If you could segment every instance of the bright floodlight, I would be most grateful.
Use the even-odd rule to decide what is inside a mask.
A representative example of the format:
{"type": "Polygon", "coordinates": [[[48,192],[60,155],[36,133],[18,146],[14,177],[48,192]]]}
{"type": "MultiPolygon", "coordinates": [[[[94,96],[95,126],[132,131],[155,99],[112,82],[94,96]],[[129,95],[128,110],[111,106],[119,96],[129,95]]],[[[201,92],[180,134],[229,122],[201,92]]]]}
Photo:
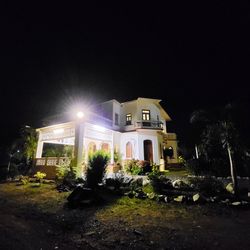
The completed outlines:
{"type": "Polygon", "coordinates": [[[78,114],[76,114],[79,119],[83,118],[84,117],[84,113],[80,111],[78,112],[76,113],[78,114]]]}

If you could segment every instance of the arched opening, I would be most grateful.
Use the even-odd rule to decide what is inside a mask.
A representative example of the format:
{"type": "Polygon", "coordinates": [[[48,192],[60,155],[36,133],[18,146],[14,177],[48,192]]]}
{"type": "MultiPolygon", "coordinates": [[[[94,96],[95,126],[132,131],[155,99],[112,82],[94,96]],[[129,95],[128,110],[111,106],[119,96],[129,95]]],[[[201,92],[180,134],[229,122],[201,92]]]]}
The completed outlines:
{"type": "Polygon", "coordinates": [[[129,159],[133,158],[132,151],[132,146],[131,142],[127,142],[126,147],[126,158],[131,158],[129,159]]]}
{"type": "Polygon", "coordinates": [[[102,150],[107,153],[109,153],[109,144],[107,143],[102,143],[101,147],[101,151],[102,150]]]}
{"type": "Polygon", "coordinates": [[[96,144],[94,142],[90,142],[88,145],[88,154],[94,154],[92,153],[96,152],[96,144]]]}
{"type": "Polygon", "coordinates": [[[152,141],[150,140],[144,140],[144,160],[147,161],[153,161],[153,152],[152,141]]]}
{"type": "Polygon", "coordinates": [[[166,159],[166,157],[169,157],[170,159],[173,158],[174,153],[173,148],[172,146],[167,147],[169,148],[164,148],[164,153],[163,151],[164,155],[164,159],[166,159]]]}

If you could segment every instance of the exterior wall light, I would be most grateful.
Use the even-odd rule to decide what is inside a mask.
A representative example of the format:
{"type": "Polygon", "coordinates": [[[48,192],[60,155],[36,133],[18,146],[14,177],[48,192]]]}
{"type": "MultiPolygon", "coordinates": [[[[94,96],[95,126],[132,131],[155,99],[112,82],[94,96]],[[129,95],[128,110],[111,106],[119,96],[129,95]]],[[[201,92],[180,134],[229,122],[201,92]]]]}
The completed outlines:
{"type": "Polygon", "coordinates": [[[84,117],[84,113],[80,111],[78,112],[77,112],[76,116],[80,119],[84,117]]]}

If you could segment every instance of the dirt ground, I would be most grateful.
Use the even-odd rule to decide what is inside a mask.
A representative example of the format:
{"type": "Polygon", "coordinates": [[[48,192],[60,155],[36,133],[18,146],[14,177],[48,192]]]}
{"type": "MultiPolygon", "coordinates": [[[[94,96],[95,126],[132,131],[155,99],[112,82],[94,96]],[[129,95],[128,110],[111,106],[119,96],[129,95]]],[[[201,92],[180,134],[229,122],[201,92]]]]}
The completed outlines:
{"type": "Polygon", "coordinates": [[[110,194],[103,194],[105,203],[76,209],[69,209],[66,204],[66,198],[70,193],[58,193],[53,185],[44,184],[40,187],[24,186],[18,186],[14,183],[0,184],[0,249],[40,249],[141,249],[250,249],[250,209],[239,209],[228,207],[224,205],[201,205],[165,204],[149,200],[141,200],[133,198],[115,196],[110,194]]]}

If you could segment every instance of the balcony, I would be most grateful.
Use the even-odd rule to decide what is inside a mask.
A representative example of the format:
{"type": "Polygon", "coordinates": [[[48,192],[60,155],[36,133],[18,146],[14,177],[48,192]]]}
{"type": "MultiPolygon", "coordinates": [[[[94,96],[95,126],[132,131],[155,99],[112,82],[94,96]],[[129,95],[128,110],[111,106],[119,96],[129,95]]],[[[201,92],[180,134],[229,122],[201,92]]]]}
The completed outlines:
{"type": "Polygon", "coordinates": [[[148,120],[150,121],[136,121],[135,124],[135,128],[138,129],[158,129],[163,130],[163,122],[159,121],[154,121],[148,120]]]}

